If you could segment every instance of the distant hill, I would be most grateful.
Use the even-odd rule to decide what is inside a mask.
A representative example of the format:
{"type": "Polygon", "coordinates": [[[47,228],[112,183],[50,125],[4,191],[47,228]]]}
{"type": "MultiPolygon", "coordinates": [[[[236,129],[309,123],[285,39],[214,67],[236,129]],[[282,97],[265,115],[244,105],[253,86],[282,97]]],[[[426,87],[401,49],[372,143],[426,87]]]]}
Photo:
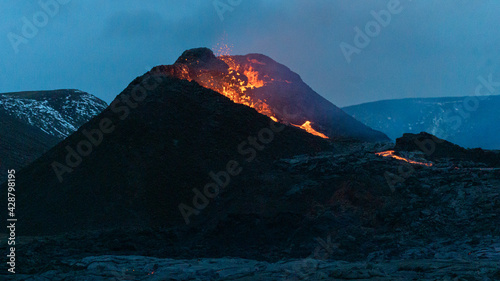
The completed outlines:
{"type": "Polygon", "coordinates": [[[56,90],[54,91],[39,91],[6,93],[0,94],[0,182],[5,181],[7,169],[20,169],[33,161],[70,134],[77,130],[80,126],[102,111],[107,106],[105,102],[87,93],[77,90],[56,90]]]}
{"type": "Polygon", "coordinates": [[[414,133],[427,132],[438,137],[468,148],[500,149],[500,116],[498,112],[500,105],[500,96],[496,95],[475,104],[470,101],[471,97],[453,97],[387,100],[356,105],[343,108],[344,111],[371,128],[382,131],[394,140],[405,133],[414,133]],[[469,100],[469,106],[465,104],[469,100]]]}

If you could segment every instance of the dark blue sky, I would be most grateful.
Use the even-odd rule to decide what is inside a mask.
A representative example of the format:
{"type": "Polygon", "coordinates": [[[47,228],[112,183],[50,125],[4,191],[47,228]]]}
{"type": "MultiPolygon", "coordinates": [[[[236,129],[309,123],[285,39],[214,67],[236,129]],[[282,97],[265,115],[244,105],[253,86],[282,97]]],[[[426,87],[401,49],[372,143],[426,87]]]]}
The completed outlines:
{"type": "Polygon", "coordinates": [[[343,106],[384,99],[411,97],[428,97],[473,95],[478,76],[486,77],[491,74],[494,81],[500,81],[500,53],[498,49],[500,41],[500,2],[493,0],[427,0],[345,0],[341,1],[257,0],[218,0],[219,3],[236,4],[220,18],[212,0],[162,0],[134,1],[60,0],[59,9],[44,19],[39,1],[3,1],[0,28],[0,92],[66,88],[75,88],[87,91],[109,102],[135,78],[156,65],[173,63],[185,49],[203,46],[214,48],[219,42],[233,45],[232,54],[263,53],[294,70],[315,90],[338,106],[343,106]],[[351,56],[349,64],[340,48],[342,42],[354,46],[355,26],[363,30],[368,22],[375,20],[371,11],[389,10],[388,5],[400,12],[392,14],[390,22],[382,27],[367,45],[351,56]],[[38,17],[39,30],[23,37],[23,16],[33,23],[33,16],[38,17]]]}

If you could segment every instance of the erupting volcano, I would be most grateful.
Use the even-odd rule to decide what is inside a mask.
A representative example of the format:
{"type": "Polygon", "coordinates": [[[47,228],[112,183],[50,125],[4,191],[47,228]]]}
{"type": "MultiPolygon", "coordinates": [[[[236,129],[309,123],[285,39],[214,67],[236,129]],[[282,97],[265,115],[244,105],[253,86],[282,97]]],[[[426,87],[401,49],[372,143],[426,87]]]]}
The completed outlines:
{"type": "Polygon", "coordinates": [[[293,72],[288,68],[261,54],[250,54],[243,56],[235,56],[223,55],[216,57],[210,49],[204,48],[186,50],[173,65],[157,66],[150,71],[154,74],[160,74],[196,82],[204,87],[215,91],[227,97],[236,103],[243,104],[252,108],[275,121],[298,127],[314,135],[324,138],[353,138],[365,141],[385,141],[389,140],[383,133],[373,130],[359,122],[325,99],[315,92],[301,80],[300,76],[293,72]]]}

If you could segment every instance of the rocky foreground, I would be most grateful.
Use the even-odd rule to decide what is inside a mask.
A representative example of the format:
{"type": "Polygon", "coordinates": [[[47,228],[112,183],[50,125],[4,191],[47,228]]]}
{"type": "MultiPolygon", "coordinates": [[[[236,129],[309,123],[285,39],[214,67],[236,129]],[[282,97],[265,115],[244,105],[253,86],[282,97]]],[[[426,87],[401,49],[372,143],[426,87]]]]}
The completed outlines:
{"type": "MultiPolygon", "coordinates": [[[[485,163],[470,161],[465,158],[431,158],[418,151],[396,151],[402,157],[434,165],[428,166],[408,163],[388,157],[377,156],[374,152],[390,149],[392,145],[349,144],[336,145],[334,151],[293,157],[276,161],[273,169],[262,175],[265,180],[258,192],[269,191],[261,196],[274,197],[273,206],[289,210],[288,204],[295,205],[295,213],[276,210],[274,215],[265,215],[257,209],[247,209],[238,214],[234,211],[218,221],[188,229],[175,228],[121,229],[72,233],[54,236],[21,237],[19,241],[19,273],[16,280],[500,280],[500,170],[485,163]],[[285,173],[289,176],[288,189],[272,190],[272,176],[285,173]]],[[[266,210],[270,206],[262,201],[260,207],[266,210]]],[[[204,218],[211,219],[212,215],[208,213],[204,218]]]]}
{"type": "Polygon", "coordinates": [[[496,280],[500,279],[499,261],[481,260],[471,258],[466,260],[462,259],[445,260],[440,259],[405,260],[382,262],[361,262],[327,261],[312,259],[289,260],[272,263],[267,262],[235,258],[203,259],[189,260],[163,259],[140,256],[92,256],[77,260],[66,260],[62,262],[67,266],[64,270],[52,270],[36,276],[18,275],[12,280],[90,280],[94,281],[105,280],[113,280],[117,281],[126,280],[195,280],[199,281],[224,280],[351,280],[496,280]]]}

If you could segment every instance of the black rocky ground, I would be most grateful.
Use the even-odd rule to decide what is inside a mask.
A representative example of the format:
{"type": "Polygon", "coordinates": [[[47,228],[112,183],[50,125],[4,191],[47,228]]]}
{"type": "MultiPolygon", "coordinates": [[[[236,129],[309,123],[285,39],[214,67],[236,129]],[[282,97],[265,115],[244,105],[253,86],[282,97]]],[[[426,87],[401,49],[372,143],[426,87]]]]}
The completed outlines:
{"type": "MultiPolygon", "coordinates": [[[[236,209],[230,205],[220,206],[219,212],[226,208],[228,213],[223,220],[214,220],[217,212],[199,215],[207,222],[188,229],[180,227],[164,228],[119,229],[39,237],[24,237],[20,250],[25,254],[19,266],[27,273],[53,280],[83,276],[90,278],[113,276],[120,280],[149,280],[153,271],[159,279],[184,280],[191,278],[202,280],[329,280],[359,279],[388,280],[497,280],[500,276],[500,170],[464,160],[435,159],[433,167],[410,165],[402,161],[377,156],[373,153],[393,146],[355,143],[336,143],[333,151],[276,160],[274,168],[258,176],[261,181],[260,196],[245,197],[246,208],[236,209]],[[275,179],[287,176],[287,187],[280,187],[275,179]]],[[[410,156],[419,157],[419,152],[404,152],[410,156]]]]}
{"type": "Polygon", "coordinates": [[[470,149],[466,149],[459,146],[448,141],[444,140],[425,132],[422,132],[418,134],[405,133],[402,137],[396,140],[396,146],[393,148],[397,151],[414,151],[421,152],[426,159],[433,160],[437,160],[440,162],[447,162],[440,159],[446,159],[450,162],[465,162],[469,161],[478,164],[482,163],[487,167],[495,167],[500,166],[500,157],[498,151],[494,151],[484,150],[480,148],[470,149]]]}

